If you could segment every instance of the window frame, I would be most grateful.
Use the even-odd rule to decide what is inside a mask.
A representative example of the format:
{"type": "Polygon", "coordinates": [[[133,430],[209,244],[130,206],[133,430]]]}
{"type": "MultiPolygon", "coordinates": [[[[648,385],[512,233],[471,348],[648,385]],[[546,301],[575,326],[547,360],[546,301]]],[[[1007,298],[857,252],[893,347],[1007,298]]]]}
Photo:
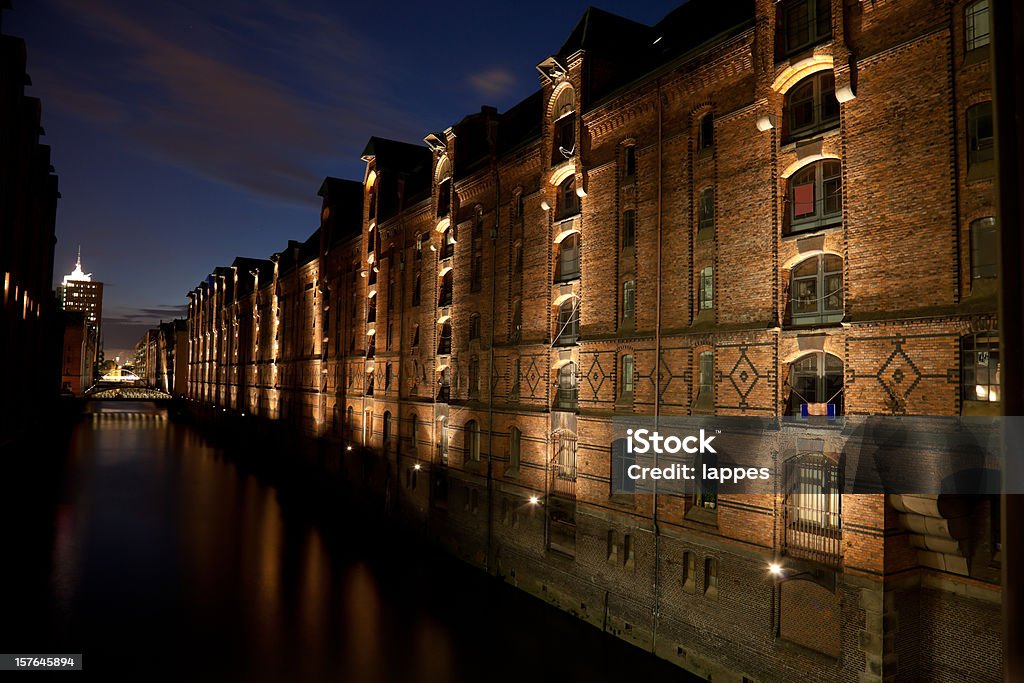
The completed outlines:
{"type": "Polygon", "coordinates": [[[790,298],[789,303],[790,317],[793,325],[824,324],[840,322],[844,316],[844,264],[841,256],[830,253],[821,253],[802,260],[790,267],[790,298]],[[798,283],[814,281],[814,298],[806,300],[817,303],[814,311],[797,311],[798,299],[797,300],[798,283]],[[816,264],[815,274],[797,275],[799,269],[813,260],[816,264]],[[838,308],[827,308],[827,302],[834,294],[838,301],[838,308]],[[839,270],[828,270],[829,261],[838,261],[839,270]],[[834,282],[829,282],[838,275],[838,287],[833,290],[834,282]]]}
{"type": "Polygon", "coordinates": [[[581,212],[581,204],[580,199],[576,192],[576,179],[574,175],[571,175],[566,178],[558,185],[556,201],[557,207],[556,220],[560,221],[567,220],[576,216],[581,212]]]}
{"type": "Polygon", "coordinates": [[[842,224],[844,205],[844,192],[841,160],[833,158],[823,158],[807,164],[790,175],[786,180],[786,221],[789,234],[793,234],[836,226],[842,224]],[[797,207],[806,205],[806,202],[797,202],[795,198],[797,189],[811,185],[813,213],[796,215],[797,207]],[[814,175],[812,182],[797,182],[810,172],[814,175]],[[830,201],[837,204],[835,211],[828,211],[826,207],[830,201]],[[834,169],[836,173],[826,176],[826,168],[834,169]]]}
{"type": "Polygon", "coordinates": [[[994,161],[994,125],[991,99],[969,106],[965,112],[967,121],[967,135],[968,169],[972,170],[986,163],[994,161]],[[987,123],[986,134],[983,138],[978,128],[987,123]],[[983,116],[987,111],[987,117],[983,116]]]}
{"type": "Polygon", "coordinates": [[[556,282],[566,282],[578,279],[581,275],[581,269],[580,265],[582,240],[580,231],[573,231],[563,237],[558,243],[558,250],[556,282]],[[567,247],[566,243],[571,240],[572,247],[567,247]]]}
{"type": "Polygon", "coordinates": [[[786,143],[815,135],[838,127],[840,123],[840,105],[835,93],[835,75],[831,69],[825,69],[806,76],[791,87],[786,93],[784,100],[784,119],[786,126],[786,143]],[[795,104],[809,102],[812,114],[809,124],[797,125],[795,119],[798,108],[795,104]],[[797,95],[808,85],[810,86],[810,97],[794,101],[797,95]],[[831,109],[834,105],[834,114],[831,114],[831,109]]]}
{"type": "Polygon", "coordinates": [[[989,46],[991,41],[991,9],[989,0],[977,0],[964,7],[964,21],[965,53],[989,46]],[[982,35],[973,35],[977,29],[977,18],[984,15],[987,32],[982,35]]]}
{"type": "Polygon", "coordinates": [[[779,3],[779,32],[782,37],[781,45],[784,56],[788,56],[808,49],[822,42],[832,39],[832,27],[831,4],[830,0],[787,0],[779,3]],[[807,37],[800,42],[790,43],[790,30],[791,24],[790,13],[801,7],[806,8],[808,16],[805,23],[808,28],[807,37]],[[828,30],[823,30],[822,23],[819,13],[821,9],[826,9],[828,13],[828,30]]]}
{"type": "Polygon", "coordinates": [[[714,310],[714,267],[710,265],[702,268],[698,275],[698,313],[714,310]]]}
{"type": "Polygon", "coordinates": [[[961,398],[963,403],[975,405],[1001,402],[1001,388],[1000,384],[1001,366],[1001,357],[999,334],[995,331],[973,333],[963,336],[960,341],[961,363],[961,398]],[[982,377],[979,367],[985,367],[984,382],[978,382],[982,377]],[[979,398],[979,389],[984,388],[984,398],[979,398]],[[991,368],[994,351],[995,370],[991,368]]]}
{"type": "Polygon", "coordinates": [[[636,241],[636,209],[627,209],[622,212],[622,223],[620,241],[620,248],[622,252],[627,252],[635,249],[636,241]]]}
{"type": "Polygon", "coordinates": [[[973,220],[969,225],[969,235],[971,247],[971,276],[972,282],[977,280],[994,279],[998,278],[998,233],[994,216],[987,216],[973,220]],[[991,256],[983,263],[979,264],[978,254],[991,250],[991,256]],[[982,241],[991,243],[987,246],[979,245],[982,241]]]}
{"type": "Polygon", "coordinates": [[[622,355],[620,361],[620,398],[627,399],[631,399],[635,390],[635,354],[628,353],[622,355]]]}
{"type": "Polygon", "coordinates": [[[824,351],[812,351],[792,360],[788,365],[788,383],[790,390],[789,403],[786,414],[798,417],[802,416],[801,406],[805,404],[834,404],[836,418],[844,414],[845,383],[845,365],[840,357],[824,351]],[[800,378],[813,380],[814,384],[810,389],[797,390],[800,378]],[[810,359],[815,359],[814,369],[800,368],[799,364],[810,359]],[[810,392],[814,394],[813,398],[826,400],[808,400],[810,392]],[[833,367],[828,367],[831,358],[833,367]],[[834,381],[838,375],[838,384],[834,381]],[[833,384],[829,385],[832,377],[833,384]],[[838,370],[834,365],[838,363],[838,370]]]}
{"type": "Polygon", "coordinates": [[[705,153],[713,148],[715,144],[714,133],[714,119],[713,112],[709,111],[701,115],[697,124],[697,148],[698,154],[705,153]]]}
{"type": "Polygon", "coordinates": [[[560,303],[558,309],[558,314],[556,318],[557,330],[555,340],[555,345],[560,346],[567,346],[576,344],[579,337],[579,310],[576,305],[577,301],[576,297],[571,297],[560,303]]]}
{"type": "Polygon", "coordinates": [[[701,189],[698,198],[698,234],[714,233],[715,227],[715,189],[712,185],[701,189]]]}

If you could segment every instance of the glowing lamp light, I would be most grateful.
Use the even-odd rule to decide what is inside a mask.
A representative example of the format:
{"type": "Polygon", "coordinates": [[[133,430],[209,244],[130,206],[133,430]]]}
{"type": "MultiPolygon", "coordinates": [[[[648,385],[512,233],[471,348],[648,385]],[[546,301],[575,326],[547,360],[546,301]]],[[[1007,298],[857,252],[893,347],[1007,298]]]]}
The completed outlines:
{"type": "Polygon", "coordinates": [[[419,463],[415,463],[417,464],[414,464],[413,469],[417,471],[421,470],[421,466],[419,463]]]}
{"type": "Polygon", "coordinates": [[[781,576],[783,569],[781,565],[777,563],[771,563],[769,566],[769,572],[774,576],[781,576]]]}
{"type": "Polygon", "coordinates": [[[535,495],[533,495],[529,497],[529,503],[532,505],[537,505],[539,502],[539,497],[535,495]]]}
{"type": "Polygon", "coordinates": [[[346,451],[352,451],[353,449],[351,445],[350,445],[346,447],[346,451]]]}

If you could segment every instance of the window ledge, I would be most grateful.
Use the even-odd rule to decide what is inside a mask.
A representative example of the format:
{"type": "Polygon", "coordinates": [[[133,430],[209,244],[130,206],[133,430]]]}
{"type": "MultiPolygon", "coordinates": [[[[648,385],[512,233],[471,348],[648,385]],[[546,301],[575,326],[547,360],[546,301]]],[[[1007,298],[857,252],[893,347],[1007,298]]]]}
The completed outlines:
{"type": "Polygon", "coordinates": [[[971,66],[976,64],[989,61],[990,57],[990,51],[991,45],[988,44],[983,46],[969,50],[965,55],[962,66],[965,67],[971,66]]]}
{"type": "Polygon", "coordinates": [[[829,123],[819,127],[812,128],[792,134],[787,134],[780,147],[780,152],[791,152],[795,151],[798,144],[805,144],[815,141],[815,137],[823,140],[838,135],[840,131],[840,122],[838,118],[834,123],[829,123]]]}
{"type": "Polygon", "coordinates": [[[967,182],[973,182],[983,180],[992,179],[994,176],[995,164],[993,159],[980,162],[976,162],[973,164],[969,164],[968,172],[966,178],[967,182]]]}
{"type": "Polygon", "coordinates": [[[840,230],[843,226],[841,219],[839,222],[822,226],[810,225],[805,227],[797,226],[797,229],[791,229],[782,235],[782,241],[793,241],[811,236],[822,235],[840,230]]]}
{"type": "Polygon", "coordinates": [[[692,521],[711,526],[717,526],[717,510],[708,508],[695,504],[683,515],[686,520],[692,521]]]}

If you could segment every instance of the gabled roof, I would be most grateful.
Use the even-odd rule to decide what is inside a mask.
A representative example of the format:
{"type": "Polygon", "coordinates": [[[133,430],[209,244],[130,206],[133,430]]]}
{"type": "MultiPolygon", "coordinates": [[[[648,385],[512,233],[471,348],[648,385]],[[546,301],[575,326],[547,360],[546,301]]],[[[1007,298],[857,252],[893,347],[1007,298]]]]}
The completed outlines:
{"type": "Polygon", "coordinates": [[[560,57],[566,57],[582,49],[589,51],[602,51],[615,50],[623,44],[640,44],[652,33],[652,28],[648,26],[592,6],[587,9],[557,53],[560,57]]]}

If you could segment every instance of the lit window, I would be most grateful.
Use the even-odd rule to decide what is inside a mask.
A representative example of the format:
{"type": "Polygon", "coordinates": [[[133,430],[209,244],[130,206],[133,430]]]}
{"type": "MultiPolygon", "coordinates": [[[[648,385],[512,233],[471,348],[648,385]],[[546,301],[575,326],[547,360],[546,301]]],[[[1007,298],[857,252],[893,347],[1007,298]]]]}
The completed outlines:
{"type": "Polygon", "coordinates": [[[785,463],[785,545],[789,554],[828,563],[837,562],[841,554],[841,503],[840,468],[822,453],[805,453],[792,458],[785,463]]]}
{"type": "Polygon", "coordinates": [[[831,71],[822,71],[807,77],[791,88],[785,98],[785,110],[787,115],[788,135],[790,139],[814,134],[839,125],[839,103],[835,95],[835,85],[834,76],[831,71]]]}
{"type": "Polygon", "coordinates": [[[558,373],[557,408],[563,410],[575,410],[577,406],[578,394],[578,390],[577,367],[575,363],[569,362],[559,368],[558,373]]]}
{"type": "Polygon", "coordinates": [[[709,405],[713,404],[714,384],[714,354],[713,350],[705,350],[700,352],[699,357],[699,381],[698,388],[697,403],[703,405],[709,405]]]}
{"type": "Polygon", "coordinates": [[[990,40],[990,25],[989,4],[988,0],[979,0],[967,6],[965,13],[966,46],[968,51],[989,45],[990,40]]]}
{"type": "Polygon", "coordinates": [[[580,274],[580,234],[575,232],[564,237],[558,244],[559,260],[558,280],[562,282],[578,278],[580,274]]]}
{"type": "Polygon", "coordinates": [[[1000,361],[998,333],[992,332],[966,336],[962,340],[962,397],[964,401],[995,402],[1000,401],[1000,361]]]}
{"type": "Polygon", "coordinates": [[[575,100],[573,88],[564,88],[559,94],[553,106],[552,141],[552,152],[551,165],[555,166],[572,157],[575,153],[576,148],[575,139],[575,100]]]}
{"type": "Polygon", "coordinates": [[[557,321],[558,327],[558,332],[556,336],[556,343],[560,345],[568,345],[575,344],[577,340],[579,323],[578,310],[576,299],[570,298],[563,302],[559,307],[558,317],[557,321]]]}
{"type": "Polygon", "coordinates": [[[558,205],[557,217],[559,220],[571,217],[580,212],[580,205],[579,198],[576,193],[575,177],[571,176],[562,182],[558,189],[558,197],[557,201],[558,205]]]}
{"type": "Polygon", "coordinates": [[[822,160],[811,164],[796,172],[788,181],[787,199],[789,206],[788,216],[790,232],[794,232],[828,226],[842,222],[842,183],[840,162],[835,160],[822,160]]]}
{"type": "Polygon", "coordinates": [[[843,317],[843,263],[839,255],[821,254],[807,259],[796,265],[791,272],[791,300],[793,324],[838,322],[843,317]]]}
{"type": "Polygon", "coordinates": [[[813,352],[793,362],[790,366],[789,389],[789,414],[797,416],[837,416],[843,413],[843,363],[838,357],[822,352],[813,352]]]}

